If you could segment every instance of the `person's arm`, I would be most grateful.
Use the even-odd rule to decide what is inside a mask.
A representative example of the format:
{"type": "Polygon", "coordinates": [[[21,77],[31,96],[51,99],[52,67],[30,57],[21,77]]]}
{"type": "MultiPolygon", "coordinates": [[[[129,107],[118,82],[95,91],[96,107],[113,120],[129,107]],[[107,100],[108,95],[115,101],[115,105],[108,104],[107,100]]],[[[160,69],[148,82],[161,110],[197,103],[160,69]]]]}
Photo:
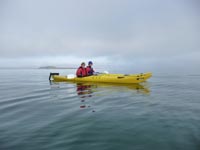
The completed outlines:
{"type": "Polygon", "coordinates": [[[82,77],[82,70],[79,68],[76,73],[77,77],[82,77]]]}

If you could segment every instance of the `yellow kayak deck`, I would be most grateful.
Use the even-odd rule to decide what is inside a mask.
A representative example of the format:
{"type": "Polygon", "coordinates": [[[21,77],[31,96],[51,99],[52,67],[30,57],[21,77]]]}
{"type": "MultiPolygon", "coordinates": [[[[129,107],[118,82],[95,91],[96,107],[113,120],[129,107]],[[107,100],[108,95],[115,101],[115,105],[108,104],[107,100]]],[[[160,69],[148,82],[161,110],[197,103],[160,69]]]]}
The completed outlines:
{"type": "Polygon", "coordinates": [[[146,72],[148,73],[134,74],[102,74],[94,75],[85,77],[81,77],[69,78],[66,76],[54,75],[52,76],[54,81],[57,82],[64,82],[68,81],[79,82],[94,82],[111,83],[128,83],[126,84],[140,83],[145,81],[151,77],[152,75],[152,73],[150,72],[146,72]]]}

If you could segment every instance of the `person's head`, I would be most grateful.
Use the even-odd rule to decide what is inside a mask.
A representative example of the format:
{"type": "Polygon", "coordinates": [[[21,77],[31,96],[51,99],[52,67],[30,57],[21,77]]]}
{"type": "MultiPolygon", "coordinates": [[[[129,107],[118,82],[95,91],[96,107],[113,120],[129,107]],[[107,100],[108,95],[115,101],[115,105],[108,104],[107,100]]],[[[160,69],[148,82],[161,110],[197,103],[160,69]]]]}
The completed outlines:
{"type": "Polygon", "coordinates": [[[93,64],[92,60],[91,62],[90,60],[88,63],[89,66],[92,66],[93,64]]]}
{"type": "Polygon", "coordinates": [[[81,67],[85,68],[83,67],[85,67],[85,63],[83,61],[81,64],[81,67]]]}

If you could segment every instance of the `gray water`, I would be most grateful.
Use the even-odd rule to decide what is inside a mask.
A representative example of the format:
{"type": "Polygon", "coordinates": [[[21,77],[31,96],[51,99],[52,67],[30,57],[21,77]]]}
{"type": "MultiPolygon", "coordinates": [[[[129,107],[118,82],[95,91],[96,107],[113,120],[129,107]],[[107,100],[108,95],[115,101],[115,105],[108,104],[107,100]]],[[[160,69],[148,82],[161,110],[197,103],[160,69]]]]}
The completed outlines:
{"type": "Polygon", "coordinates": [[[0,150],[92,150],[187,150],[200,150],[200,75],[196,74],[156,74],[147,82],[140,85],[126,85],[87,83],[88,84],[68,83],[49,83],[48,78],[49,72],[59,72],[62,74],[67,74],[73,72],[73,70],[52,70],[26,69],[22,70],[12,69],[1,70],[0,77],[0,150]]]}

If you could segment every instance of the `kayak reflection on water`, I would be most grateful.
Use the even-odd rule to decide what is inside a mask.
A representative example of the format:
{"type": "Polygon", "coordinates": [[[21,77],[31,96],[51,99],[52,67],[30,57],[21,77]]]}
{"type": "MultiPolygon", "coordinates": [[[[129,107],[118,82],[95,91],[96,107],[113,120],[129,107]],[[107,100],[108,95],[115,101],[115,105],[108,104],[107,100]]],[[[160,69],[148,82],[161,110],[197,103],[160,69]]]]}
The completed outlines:
{"type": "MultiPolygon", "coordinates": [[[[89,103],[89,99],[88,98],[92,97],[93,89],[96,87],[92,87],[94,86],[89,84],[86,85],[82,83],[77,83],[77,95],[80,96],[81,100],[81,104],[80,107],[81,109],[86,108],[90,108],[91,106],[92,105],[87,103],[89,103]]],[[[95,112],[94,108],[92,111],[93,112],[95,112]]]]}
{"type": "Polygon", "coordinates": [[[149,94],[150,92],[149,88],[148,87],[147,83],[143,83],[143,85],[141,84],[123,84],[119,83],[121,84],[113,83],[87,83],[83,82],[85,83],[77,83],[77,94],[80,95],[85,95],[80,97],[82,98],[91,97],[93,93],[100,90],[100,87],[102,90],[102,88],[106,89],[106,88],[110,91],[111,89],[114,93],[114,91],[121,90],[123,87],[125,91],[126,90],[132,90],[137,92],[138,93],[145,94],[149,94]]]}
{"type": "Polygon", "coordinates": [[[77,83],[77,93],[80,97],[81,95],[81,98],[91,97],[93,92],[92,91],[92,87],[91,89],[92,85],[85,85],[82,83],[77,83]]]}
{"type": "Polygon", "coordinates": [[[143,94],[148,95],[150,92],[148,88],[148,83],[144,83],[144,85],[138,84],[121,84],[95,83],[76,83],[77,87],[77,95],[80,96],[81,100],[80,101],[81,103],[80,108],[83,109],[88,108],[92,109],[92,112],[95,112],[94,105],[95,107],[95,99],[91,97],[95,97],[99,96],[104,97],[113,93],[114,92],[127,92],[134,91],[139,94],[143,94]],[[103,91],[105,92],[102,92],[103,91]]]}
{"type": "Polygon", "coordinates": [[[64,84],[59,82],[56,82],[52,81],[50,83],[52,91],[52,96],[56,98],[58,98],[63,94],[58,93],[59,89],[61,89],[61,90],[66,87],[68,87],[67,90],[68,91],[72,94],[74,94],[78,96],[80,101],[80,108],[83,109],[87,108],[92,109],[92,112],[96,112],[94,108],[96,104],[95,103],[96,99],[98,102],[98,97],[100,97],[102,99],[121,93],[128,93],[128,94],[132,93],[134,97],[135,94],[150,95],[149,84],[148,82],[145,82],[141,84],[124,84],[108,83],[104,83],[84,82],[73,82],[64,84]]]}

